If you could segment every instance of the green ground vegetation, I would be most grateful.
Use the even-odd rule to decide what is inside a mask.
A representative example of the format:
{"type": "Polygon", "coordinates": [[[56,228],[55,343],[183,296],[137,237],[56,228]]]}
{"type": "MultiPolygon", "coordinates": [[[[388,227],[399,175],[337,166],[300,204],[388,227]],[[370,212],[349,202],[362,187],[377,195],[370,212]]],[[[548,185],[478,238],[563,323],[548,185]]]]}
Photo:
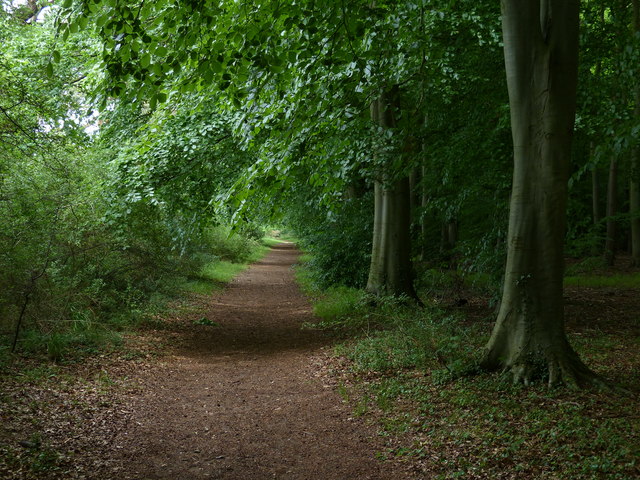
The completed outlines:
{"type": "MultiPolygon", "coordinates": [[[[85,356],[123,348],[123,334],[148,323],[154,316],[168,308],[170,304],[193,293],[206,295],[222,288],[250,264],[260,259],[277,240],[273,238],[264,241],[249,238],[233,232],[227,227],[211,227],[206,234],[206,243],[198,254],[182,261],[181,267],[170,273],[163,269],[160,273],[149,270],[142,284],[131,283],[125,295],[117,297],[124,300],[116,314],[110,309],[88,309],[84,312],[78,304],[67,310],[61,307],[57,315],[71,317],[67,320],[59,318],[47,319],[34,313],[26,319],[19,335],[15,354],[45,357],[54,362],[77,360],[85,356]],[[145,289],[147,282],[152,282],[153,290],[145,289]]],[[[2,337],[0,361],[4,364],[13,362],[10,347],[15,331],[2,337]]],[[[157,268],[163,265],[153,265],[157,268]]]]}
{"type": "MultiPolygon", "coordinates": [[[[340,379],[339,391],[357,414],[376,421],[380,435],[388,439],[388,448],[377,453],[382,458],[399,458],[412,463],[424,478],[444,479],[463,478],[500,478],[507,471],[521,478],[632,479],[638,472],[640,456],[638,385],[639,337],[633,327],[638,321],[637,304],[625,306],[632,319],[622,322],[617,314],[595,325],[599,312],[584,320],[585,328],[570,327],[569,337],[572,344],[599,374],[627,390],[583,391],[514,385],[498,374],[481,373],[478,367],[480,353],[488,338],[495,311],[488,306],[490,299],[485,285],[473,278],[460,280],[460,274],[436,275],[427,271],[420,294],[426,306],[420,308],[410,301],[396,298],[373,299],[362,290],[344,286],[321,289],[314,283],[308,253],[299,264],[297,276],[305,291],[314,301],[314,311],[320,320],[307,328],[322,328],[334,332],[338,340],[332,372],[340,379]],[[482,309],[459,307],[452,301],[462,294],[472,302],[482,301],[482,309]]],[[[628,275],[596,276],[585,274],[567,278],[569,284],[591,288],[612,287],[623,289],[630,287],[628,275]]]]}

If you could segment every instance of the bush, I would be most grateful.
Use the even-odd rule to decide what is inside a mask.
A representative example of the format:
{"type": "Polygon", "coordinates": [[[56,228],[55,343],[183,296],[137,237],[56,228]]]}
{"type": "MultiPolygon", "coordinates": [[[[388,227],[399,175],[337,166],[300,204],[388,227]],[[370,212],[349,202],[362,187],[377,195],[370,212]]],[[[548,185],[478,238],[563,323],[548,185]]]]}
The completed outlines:
{"type": "Polygon", "coordinates": [[[220,259],[234,263],[243,263],[249,261],[252,257],[259,240],[253,237],[257,234],[257,230],[249,229],[251,236],[246,236],[242,228],[238,232],[234,232],[229,226],[215,226],[206,229],[202,237],[204,250],[220,259]]]}
{"type": "Polygon", "coordinates": [[[324,211],[311,212],[307,210],[294,212],[289,217],[290,226],[299,238],[302,248],[312,254],[308,264],[313,280],[320,286],[341,285],[360,288],[366,285],[370,261],[373,223],[373,202],[371,193],[362,198],[344,201],[339,210],[328,214],[324,211]]]}
{"type": "MultiPolygon", "coordinates": [[[[108,171],[103,159],[86,154],[70,159],[65,166],[68,174],[61,176],[45,162],[25,159],[6,166],[0,185],[6,198],[0,204],[1,231],[0,240],[0,349],[10,349],[18,321],[20,325],[18,349],[24,352],[47,354],[51,359],[59,360],[71,349],[91,351],[103,344],[117,344],[120,338],[113,332],[136,324],[150,306],[160,304],[178,293],[184,278],[199,272],[213,260],[222,259],[232,262],[244,262],[255,258],[257,242],[221,226],[202,229],[184,216],[168,211],[162,203],[113,188],[118,173],[108,171]],[[111,176],[111,183],[96,179],[111,176]]],[[[257,235],[258,228],[251,228],[251,234],[257,235]]]]}

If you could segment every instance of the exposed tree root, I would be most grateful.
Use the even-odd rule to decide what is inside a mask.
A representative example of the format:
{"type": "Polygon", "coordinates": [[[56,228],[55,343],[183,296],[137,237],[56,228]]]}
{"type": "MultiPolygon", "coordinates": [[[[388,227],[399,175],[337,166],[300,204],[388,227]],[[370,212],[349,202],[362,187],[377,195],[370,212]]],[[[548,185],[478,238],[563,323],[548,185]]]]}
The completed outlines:
{"type": "Polygon", "coordinates": [[[398,295],[388,294],[384,294],[380,292],[376,292],[367,290],[366,304],[371,307],[375,307],[379,306],[384,298],[393,297],[399,303],[403,305],[412,306],[416,306],[419,308],[423,308],[426,306],[422,301],[417,295],[418,294],[412,295],[402,294],[398,295]]]}
{"type": "Polygon", "coordinates": [[[536,355],[532,352],[522,353],[512,356],[509,361],[501,357],[498,362],[495,357],[487,353],[481,365],[484,370],[500,370],[515,384],[522,384],[526,386],[544,380],[550,388],[564,385],[570,388],[581,389],[594,388],[602,390],[618,390],[611,385],[585,365],[569,345],[559,352],[540,352],[536,355]]]}

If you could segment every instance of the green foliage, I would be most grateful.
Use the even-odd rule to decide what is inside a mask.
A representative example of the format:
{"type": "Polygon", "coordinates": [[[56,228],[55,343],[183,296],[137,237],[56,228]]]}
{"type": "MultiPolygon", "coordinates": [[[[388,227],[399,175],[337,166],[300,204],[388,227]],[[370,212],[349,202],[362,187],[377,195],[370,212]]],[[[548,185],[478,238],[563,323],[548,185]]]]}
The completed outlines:
{"type": "Polygon", "coordinates": [[[466,325],[462,327],[459,320],[448,315],[436,308],[417,309],[413,306],[407,306],[392,299],[388,299],[375,308],[356,316],[356,322],[362,322],[363,317],[367,319],[371,330],[362,338],[354,343],[341,346],[338,351],[353,361],[353,369],[358,372],[396,372],[411,368],[423,370],[432,369],[434,381],[441,382],[476,371],[476,355],[484,336],[474,329],[466,325]]]}
{"type": "Polygon", "coordinates": [[[256,253],[260,244],[251,232],[251,237],[235,232],[229,227],[218,226],[208,228],[204,234],[205,243],[207,252],[223,260],[233,263],[250,263],[256,260],[256,253]]]}
{"type": "Polygon", "coordinates": [[[366,284],[371,252],[372,218],[372,199],[369,193],[359,199],[346,200],[332,210],[318,208],[314,211],[302,205],[297,209],[291,208],[288,217],[288,225],[301,237],[300,245],[311,254],[306,266],[311,270],[314,282],[323,287],[336,284],[358,287],[362,287],[366,284]]]}
{"type": "Polygon", "coordinates": [[[366,304],[370,299],[363,291],[351,287],[341,286],[334,286],[322,291],[318,300],[314,302],[314,314],[323,319],[323,323],[314,325],[317,327],[328,327],[335,328],[343,325],[351,329],[357,321],[356,317],[366,309],[366,304]]]}
{"type": "Polygon", "coordinates": [[[255,221],[236,222],[236,233],[225,227],[211,227],[229,219],[229,207],[217,204],[217,197],[229,188],[252,159],[250,155],[242,155],[231,137],[233,115],[223,114],[216,97],[201,92],[183,96],[170,107],[152,112],[147,104],[110,103],[110,108],[101,114],[101,131],[90,136],[83,128],[94,120],[89,90],[100,75],[95,63],[98,44],[86,29],[86,18],[64,28],[64,44],[57,43],[50,14],[43,23],[25,24],[2,7],[0,32],[4,47],[0,55],[0,88],[2,92],[0,121],[0,342],[3,351],[10,350],[15,338],[19,352],[43,352],[56,362],[75,350],[89,353],[104,345],[120,343],[116,332],[138,322],[148,308],[155,308],[177,292],[188,277],[201,277],[204,290],[227,280],[241,268],[238,263],[254,261],[262,252],[256,241],[264,235],[255,221]]]}
{"type": "MultiPolygon", "coordinates": [[[[379,453],[380,458],[403,457],[427,469],[418,475],[431,478],[448,479],[476,476],[497,477],[506,471],[515,471],[524,478],[631,478],[637,468],[636,432],[638,425],[636,400],[608,393],[539,389],[506,383],[500,375],[481,375],[476,369],[475,359],[489,332],[488,325],[469,321],[434,307],[419,310],[396,299],[386,299],[378,304],[363,302],[353,290],[330,289],[325,296],[317,292],[316,312],[323,314],[323,326],[343,329],[350,326],[357,337],[336,347],[336,353],[347,358],[348,375],[344,375],[339,394],[352,406],[354,415],[373,415],[379,423],[382,437],[392,437],[391,447],[379,453]]],[[[637,352],[637,338],[588,330],[570,339],[592,363],[608,365],[619,352],[637,352]]],[[[438,277],[440,288],[456,286],[450,279],[438,277]]],[[[634,374],[624,381],[635,382],[634,374]]]]}
{"type": "Polygon", "coordinates": [[[563,283],[567,286],[575,286],[597,288],[601,287],[618,288],[631,288],[631,289],[640,287],[640,273],[626,275],[622,274],[607,276],[596,275],[592,276],[588,275],[572,276],[566,276],[563,283]]]}
{"type": "MultiPolygon", "coordinates": [[[[370,398],[370,407],[387,408],[382,427],[384,435],[404,434],[412,439],[386,451],[386,456],[407,456],[419,459],[429,455],[429,477],[441,479],[463,478],[475,475],[497,476],[506,470],[515,471],[522,477],[591,479],[596,478],[631,478],[636,467],[637,450],[634,446],[634,407],[627,400],[588,393],[582,394],[527,390],[499,383],[493,378],[474,377],[443,385],[429,385],[425,378],[408,372],[395,378],[384,376],[370,381],[365,395],[370,398]],[[405,413],[394,413],[391,407],[399,404],[412,406],[405,413]]],[[[363,408],[357,402],[353,408],[363,408]]],[[[355,403],[361,398],[355,395],[355,403]]]]}

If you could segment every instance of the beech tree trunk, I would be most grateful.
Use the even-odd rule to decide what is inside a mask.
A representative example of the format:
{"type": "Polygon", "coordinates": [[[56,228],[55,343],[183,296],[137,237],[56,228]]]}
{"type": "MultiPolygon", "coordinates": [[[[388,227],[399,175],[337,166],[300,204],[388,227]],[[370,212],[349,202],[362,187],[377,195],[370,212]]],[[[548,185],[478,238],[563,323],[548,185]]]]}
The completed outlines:
{"type": "MultiPolygon", "coordinates": [[[[599,233],[601,229],[600,225],[601,217],[599,204],[600,194],[599,176],[598,171],[598,166],[594,165],[591,173],[592,189],[592,209],[593,221],[595,229],[599,233]]],[[[600,254],[602,250],[602,243],[596,240],[591,247],[591,255],[596,256],[600,254]]]]}
{"type": "MultiPolygon", "coordinates": [[[[597,226],[601,220],[599,204],[600,194],[598,168],[595,163],[591,172],[592,186],[592,207],[593,223],[597,226]]],[[[590,147],[590,155],[593,160],[595,153],[595,148],[593,142],[591,142],[590,147]]]]}
{"type": "MultiPolygon", "coordinates": [[[[636,145],[632,151],[630,183],[630,205],[631,227],[631,242],[632,264],[635,266],[640,266],[640,146],[636,145]]],[[[640,0],[633,0],[633,26],[635,35],[640,35],[640,0]]],[[[636,121],[640,121],[640,84],[636,83],[635,90],[635,103],[634,114],[636,121]]],[[[640,75],[640,68],[636,68],[637,75],[640,75]]]]}
{"type": "Polygon", "coordinates": [[[510,103],[512,135],[514,146],[514,169],[509,221],[507,262],[502,298],[497,320],[487,346],[482,364],[487,369],[505,371],[514,381],[528,384],[537,377],[545,377],[550,385],[567,382],[579,385],[598,382],[597,378],[582,362],[569,344],[565,333],[563,303],[563,252],[566,221],[567,188],[576,99],[579,0],[502,0],[504,51],[510,103]]]}
{"type": "MultiPolygon", "coordinates": [[[[423,262],[427,260],[427,247],[426,240],[428,232],[428,224],[426,210],[428,203],[429,199],[426,188],[423,183],[421,191],[421,204],[422,210],[420,224],[421,233],[421,237],[420,260],[423,262]]],[[[422,177],[425,178],[426,174],[426,167],[422,166],[422,177]]]]}
{"type": "Polygon", "coordinates": [[[616,249],[616,233],[617,227],[615,217],[617,213],[617,178],[618,166],[617,159],[612,158],[610,164],[607,190],[606,225],[606,235],[604,251],[604,255],[605,263],[610,266],[614,264],[616,249]]]}
{"type": "MultiPolygon", "coordinates": [[[[371,261],[366,291],[378,295],[405,296],[418,299],[414,288],[411,258],[411,238],[410,191],[409,178],[391,179],[383,172],[380,179],[375,182],[374,191],[375,202],[373,242],[371,261]]],[[[381,95],[371,106],[371,117],[374,122],[384,128],[396,128],[396,121],[394,111],[399,105],[396,89],[381,95]]]]}

